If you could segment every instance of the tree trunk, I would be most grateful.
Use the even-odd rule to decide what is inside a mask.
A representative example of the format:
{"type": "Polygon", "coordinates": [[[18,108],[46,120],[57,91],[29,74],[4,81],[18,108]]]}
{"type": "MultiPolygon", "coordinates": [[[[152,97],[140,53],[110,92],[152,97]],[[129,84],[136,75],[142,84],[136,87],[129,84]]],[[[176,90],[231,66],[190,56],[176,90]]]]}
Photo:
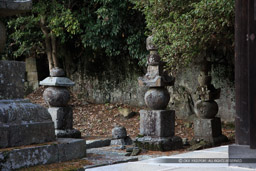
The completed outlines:
{"type": "Polygon", "coordinates": [[[52,57],[54,65],[54,67],[59,67],[58,60],[56,54],[56,37],[51,31],[51,38],[52,52],[52,57]]]}
{"type": "Polygon", "coordinates": [[[50,71],[53,67],[52,53],[51,42],[50,35],[48,30],[46,26],[45,25],[45,16],[41,16],[40,23],[41,29],[45,37],[46,51],[47,57],[48,59],[49,69],[50,71]]]}

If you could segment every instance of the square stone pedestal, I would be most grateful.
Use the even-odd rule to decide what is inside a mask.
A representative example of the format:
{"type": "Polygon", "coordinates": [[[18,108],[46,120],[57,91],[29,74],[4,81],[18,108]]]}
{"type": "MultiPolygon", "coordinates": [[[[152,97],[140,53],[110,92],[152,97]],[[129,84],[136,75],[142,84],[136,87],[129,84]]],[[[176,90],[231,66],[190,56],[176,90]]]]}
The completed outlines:
{"type": "Polygon", "coordinates": [[[202,139],[208,142],[215,144],[220,144],[220,143],[228,141],[227,137],[224,135],[222,135],[221,121],[220,118],[216,117],[215,118],[209,119],[204,119],[198,118],[194,120],[194,139],[202,139]]]}
{"type": "Polygon", "coordinates": [[[235,166],[248,168],[252,168],[256,169],[256,149],[250,149],[249,145],[229,145],[229,152],[228,150],[229,156],[229,166],[235,166]]]}
{"type": "Polygon", "coordinates": [[[182,147],[182,140],[180,137],[174,136],[175,132],[175,111],[171,110],[141,110],[140,113],[140,135],[143,137],[138,137],[135,142],[136,146],[149,150],[160,151],[165,151],[177,149],[182,147]]]}
{"type": "Polygon", "coordinates": [[[53,123],[54,121],[55,133],[58,138],[80,138],[81,136],[81,132],[75,129],[73,129],[73,114],[72,107],[66,106],[68,107],[52,107],[48,108],[48,111],[52,117],[53,123]]]}
{"type": "Polygon", "coordinates": [[[166,137],[170,137],[174,136],[175,126],[175,111],[171,110],[141,110],[140,113],[140,134],[142,135],[149,136],[166,137]]]}

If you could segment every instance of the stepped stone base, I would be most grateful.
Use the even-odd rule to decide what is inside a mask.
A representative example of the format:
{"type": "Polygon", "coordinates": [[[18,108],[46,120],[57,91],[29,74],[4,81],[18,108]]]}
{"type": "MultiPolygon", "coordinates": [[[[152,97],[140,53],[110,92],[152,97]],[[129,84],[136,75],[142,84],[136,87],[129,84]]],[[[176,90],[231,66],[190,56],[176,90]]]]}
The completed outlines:
{"type": "Polygon", "coordinates": [[[55,129],[65,130],[66,129],[72,129],[73,127],[73,116],[72,107],[51,107],[47,109],[50,114],[54,123],[55,129]]]}
{"type": "Polygon", "coordinates": [[[158,151],[168,151],[182,148],[183,144],[182,145],[182,140],[181,138],[177,136],[169,137],[165,137],[155,138],[147,136],[139,138],[138,137],[135,141],[135,144],[136,146],[147,150],[158,151]]]}
{"type": "Polygon", "coordinates": [[[11,148],[5,149],[1,149],[0,152],[0,170],[11,170],[38,165],[54,163],[68,161],[74,159],[82,158],[86,156],[86,141],[83,139],[71,139],[69,138],[65,139],[59,138],[61,139],[57,139],[57,141],[50,143],[46,145],[38,145],[26,147],[22,147],[18,149],[17,148],[9,149],[11,148]]]}

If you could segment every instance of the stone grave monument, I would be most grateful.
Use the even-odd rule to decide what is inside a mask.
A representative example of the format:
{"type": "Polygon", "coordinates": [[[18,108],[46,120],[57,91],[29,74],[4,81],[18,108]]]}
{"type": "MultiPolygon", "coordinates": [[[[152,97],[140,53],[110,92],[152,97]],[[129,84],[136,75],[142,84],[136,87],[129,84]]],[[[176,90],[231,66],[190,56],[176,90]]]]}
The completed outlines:
{"type": "Polygon", "coordinates": [[[215,101],[215,99],[219,99],[220,95],[220,89],[216,89],[211,83],[211,77],[209,74],[211,70],[211,63],[207,61],[202,62],[202,67],[200,70],[200,74],[198,78],[199,86],[197,90],[197,94],[199,98],[199,99],[195,104],[195,112],[197,117],[194,121],[194,140],[201,139],[202,139],[213,144],[218,144],[220,143],[228,140],[226,136],[222,135],[221,120],[219,117],[214,117],[217,115],[218,111],[218,105],[215,101]]]}
{"type": "Polygon", "coordinates": [[[54,126],[50,115],[45,108],[35,104],[30,103],[28,100],[23,100],[24,92],[24,85],[25,64],[24,62],[8,61],[0,61],[0,148],[12,147],[26,145],[34,144],[43,143],[51,141],[55,141],[54,126]]]}
{"type": "MultiPolygon", "coordinates": [[[[23,100],[24,92],[25,64],[24,62],[6,61],[0,61],[0,148],[12,147],[33,144],[42,143],[56,140],[53,130],[53,123],[49,114],[46,109],[38,105],[30,103],[28,100],[23,100]]],[[[12,15],[20,13],[28,10],[31,8],[32,2],[30,1],[20,1],[0,0],[0,17],[12,15]]],[[[3,24],[4,23],[0,23],[0,40],[0,53],[3,49],[5,44],[6,37],[5,28],[3,24]]]]}
{"type": "MultiPolygon", "coordinates": [[[[25,62],[9,61],[0,61],[0,170],[12,170],[42,164],[46,164],[71,160],[84,157],[86,154],[86,142],[82,139],[56,139],[53,122],[51,116],[47,110],[42,106],[30,103],[29,100],[23,99],[24,95],[25,62]]],[[[0,0],[0,17],[17,14],[21,12],[29,10],[33,2],[29,0],[0,0]]],[[[0,22],[0,53],[3,49],[6,38],[5,29],[4,25],[0,22]]]]}
{"type": "Polygon", "coordinates": [[[56,136],[60,138],[80,138],[81,136],[81,132],[75,129],[73,129],[73,114],[72,107],[68,106],[68,103],[70,99],[70,93],[67,87],[73,86],[76,84],[75,83],[65,76],[63,69],[59,68],[53,68],[50,72],[50,77],[48,77],[42,81],[41,80],[40,85],[47,86],[49,87],[44,90],[43,96],[45,101],[49,106],[48,111],[51,115],[54,122],[56,136]]]}
{"type": "Polygon", "coordinates": [[[164,68],[165,63],[161,61],[161,59],[158,53],[157,47],[153,44],[152,40],[152,36],[148,37],[146,42],[147,46],[147,50],[150,51],[150,54],[147,61],[148,66],[146,75],[144,77],[140,77],[138,80],[140,86],[146,86],[150,88],[145,95],[145,102],[149,109],[150,110],[140,110],[140,137],[137,138],[135,142],[136,146],[146,149],[151,150],[161,151],[165,151],[177,149],[182,147],[182,139],[175,135],[175,111],[171,110],[165,110],[170,100],[170,96],[166,86],[172,86],[174,83],[174,79],[165,72],[163,66],[164,68]]]}

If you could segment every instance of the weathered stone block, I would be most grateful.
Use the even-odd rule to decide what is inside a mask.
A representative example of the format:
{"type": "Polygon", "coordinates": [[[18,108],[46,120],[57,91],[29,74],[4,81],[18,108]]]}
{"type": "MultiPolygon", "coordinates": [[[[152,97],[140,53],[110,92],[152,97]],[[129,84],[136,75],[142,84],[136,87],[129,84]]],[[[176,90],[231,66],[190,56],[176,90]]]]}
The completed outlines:
{"type": "Polygon", "coordinates": [[[169,137],[174,136],[175,130],[175,111],[169,110],[141,110],[140,113],[140,133],[141,135],[150,136],[165,137],[169,137]]]}
{"type": "MultiPolygon", "coordinates": [[[[43,123],[37,123],[27,124],[15,125],[11,126],[6,129],[8,132],[8,142],[9,142],[8,146],[12,147],[25,145],[42,143],[47,142],[53,141],[55,140],[55,136],[53,130],[54,129],[53,124],[52,122],[45,122],[43,123]]],[[[2,129],[1,126],[0,129],[2,129]]]]}
{"type": "Polygon", "coordinates": [[[37,72],[36,58],[30,57],[25,59],[26,67],[26,72],[37,72]]]}
{"type": "Polygon", "coordinates": [[[132,145],[133,143],[132,139],[128,136],[127,137],[120,139],[115,139],[111,140],[110,146],[111,145],[132,145]]]}
{"type": "Polygon", "coordinates": [[[16,125],[0,126],[0,133],[1,131],[0,140],[0,148],[13,147],[27,145],[41,143],[53,141],[55,140],[55,137],[54,132],[50,131],[54,129],[53,124],[52,122],[46,122],[44,123],[38,123],[26,124],[16,125]]]}
{"type": "Polygon", "coordinates": [[[24,92],[25,64],[24,62],[10,61],[0,61],[0,100],[3,99],[14,99],[23,98],[24,96],[24,92]]]}
{"type": "Polygon", "coordinates": [[[40,85],[49,86],[59,86],[68,87],[73,86],[76,84],[68,78],[64,77],[48,77],[42,81],[40,81],[40,85]]]}
{"type": "Polygon", "coordinates": [[[116,126],[116,127],[112,129],[112,138],[114,138],[119,139],[117,138],[121,139],[119,138],[125,138],[127,136],[127,132],[125,128],[121,126],[116,126]]]}
{"type": "Polygon", "coordinates": [[[24,167],[32,166],[40,164],[46,164],[56,162],[58,161],[58,151],[57,145],[47,145],[43,146],[31,147],[19,149],[15,149],[8,151],[0,152],[4,157],[4,160],[0,161],[0,167],[4,170],[12,170],[24,167]]]}
{"type": "Polygon", "coordinates": [[[157,87],[171,86],[174,85],[174,79],[172,77],[166,76],[156,76],[155,78],[151,79],[150,79],[145,76],[146,77],[139,77],[138,80],[139,86],[154,87],[152,88],[157,87]]]}
{"type": "Polygon", "coordinates": [[[38,145],[27,147],[22,147],[18,149],[15,149],[1,150],[0,155],[0,166],[1,170],[13,170],[18,169],[24,167],[30,167],[32,166],[46,164],[62,162],[69,160],[85,157],[86,155],[86,141],[82,139],[73,139],[67,138],[69,139],[57,139],[57,141],[47,145],[38,145]]]}
{"type": "Polygon", "coordinates": [[[198,118],[194,120],[194,137],[197,138],[202,138],[206,140],[207,141],[211,141],[212,139],[212,137],[217,137],[222,135],[221,126],[221,122],[220,118],[214,117],[216,118],[210,119],[200,119],[198,118]]]}
{"type": "Polygon", "coordinates": [[[169,137],[155,138],[147,136],[139,138],[138,137],[135,141],[135,145],[138,147],[149,150],[156,151],[166,151],[178,149],[182,148],[182,140],[181,138],[177,136],[169,137]]]}
{"type": "Polygon", "coordinates": [[[73,129],[60,130],[56,129],[55,132],[56,136],[59,138],[81,138],[81,132],[79,130],[73,129]]]}
{"type": "Polygon", "coordinates": [[[107,146],[109,146],[111,142],[111,139],[98,139],[94,140],[87,140],[86,143],[86,149],[93,148],[97,148],[107,146]]]}
{"type": "Polygon", "coordinates": [[[11,147],[41,143],[47,142],[55,140],[54,127],[52,120],[50,115],[44,107],[31,103],[27,100],[0,100],[0,148],[11,147]]]}
{"type": "Polygon", "coordinates": [[[60,144],[58,145],[59,153],[59,161],[61,161],[61,162],[70,160],[85,157],[86,155],[86,141],[82,139],[74,139],[64,138],[60,138],[59,140],[60,144]]]}
{"type": "Polygon", "coordinates": [[[32,1],[30,0],[25,0],[27,1],[21,0],[1,0],[0,3],[0,16],[9,16],[17,14],[30,10],[32,6],[32,1]]]}
{"type": "Polygon", "coordinates": [[[39,86],[39,85],[38,81],[28,81],[30,82],[25,82],[25,87],[26,89],[30,89],[29,92],[30,90],[32,94],[32,91],[38,88],[39,86]]]}
{"type": "Polygon", "coordinates": [[[51,107],[47,109],[50,114],[54,123],[55,130],[56,129],[72,129],[73,127],[73,115],[72,108],[70,107],[51,107]]]}
{"type": "Polygon", "coordinates": [[[38,81],[38,73],[36,72],[27,72],[27,81],[38,81]]]}
{"type": "Polygon", "coordinates": [[[149,77],[147,78],[152,79],[156,77],[157,76],[161,76],[163,73],[163,66],[162,65],[158,65],[152,66],[149,65],[147,68],[147,72],[146,77],[149,77]]]}

